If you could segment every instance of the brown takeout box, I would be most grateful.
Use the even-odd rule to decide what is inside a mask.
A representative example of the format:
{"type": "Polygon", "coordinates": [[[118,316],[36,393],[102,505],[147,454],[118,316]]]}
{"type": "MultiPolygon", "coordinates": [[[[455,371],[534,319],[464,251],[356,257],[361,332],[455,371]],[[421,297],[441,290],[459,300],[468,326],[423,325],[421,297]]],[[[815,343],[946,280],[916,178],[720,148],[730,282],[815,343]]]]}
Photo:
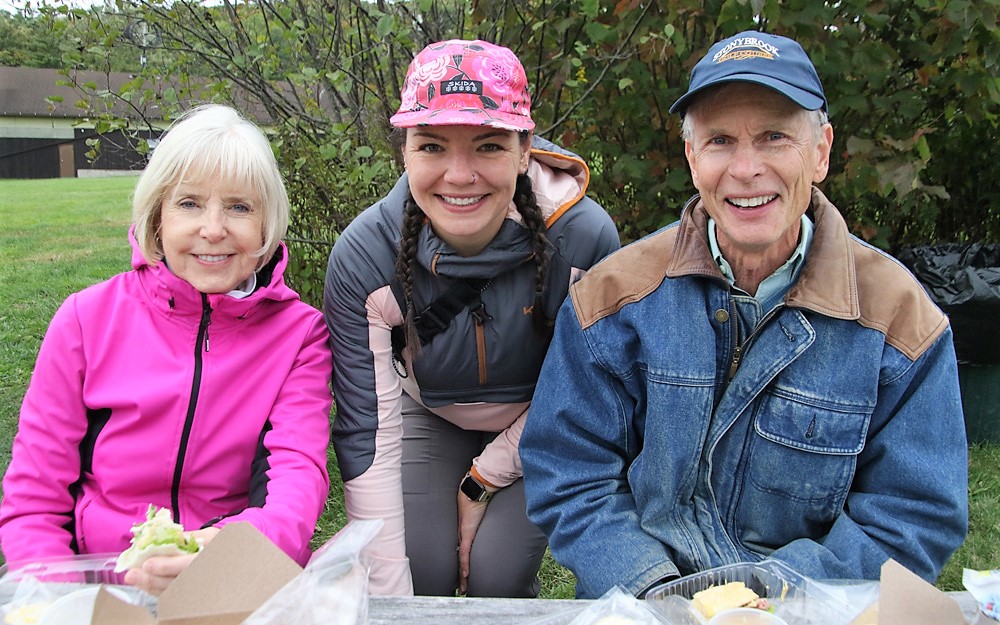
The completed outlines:
{"type": "MultiPolygon", "coordinates": [[[[968,623],[957,601],[890,558],[882,567],[878,602],[864,611],[853,621],[851,625],[967,625],[968,623]]],[[[978,619],[972,622],[977,625],[993,622],[980,614],[978,619]]]]}
{"type": "Polygon", "coordinates": [[[250,524],[242,522],[225,525],[220,532],[159,597],[157,618],[144,608],[126,603],[103,589],[99,591],[94,607],[92,625],[238,625],[264,602],[301,572],[302,568],[250,524]]]}

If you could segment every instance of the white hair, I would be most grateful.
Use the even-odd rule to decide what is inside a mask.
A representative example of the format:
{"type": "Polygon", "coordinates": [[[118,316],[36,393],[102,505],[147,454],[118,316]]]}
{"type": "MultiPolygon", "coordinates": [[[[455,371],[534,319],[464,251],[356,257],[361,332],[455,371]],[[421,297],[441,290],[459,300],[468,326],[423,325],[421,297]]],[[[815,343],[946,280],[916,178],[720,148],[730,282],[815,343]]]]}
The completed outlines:
{"type": "Polygon", "coordinates": [[[163,250],[159,238],[162,204],[169,189],[188,179],[209,175],[233,180],[255,193],[262,205],[262,247],[254,253],[258,257],[257,270],[270,260],[286,233],[289,219],[289,201],[286,189],[270,144],[260,128],[228,106],[210,104],[194,108],[173,122],[157,145],[134,190],[132,212],[136,240],[143,255],[149,263],[154,263],[163,258],[163,250]]]}
{"type": "MultiPolygon", "coordinates": [[[[683,140],[688,141],[692,139],[694,128],[694,122],[692,118],[692,112],[696,112],[699,107],[719,94],[724,87],[730,83],[728,83],[712,88],[701,94],[686,108],[682,121],[681,135],[683,140]]],[[[823,126],[829,123],[829,119],[827,114],[822,108],[814,110],[801,109],[802,113],[807,114],[813,129],[814,140],[818,140],[823,126]]]]}

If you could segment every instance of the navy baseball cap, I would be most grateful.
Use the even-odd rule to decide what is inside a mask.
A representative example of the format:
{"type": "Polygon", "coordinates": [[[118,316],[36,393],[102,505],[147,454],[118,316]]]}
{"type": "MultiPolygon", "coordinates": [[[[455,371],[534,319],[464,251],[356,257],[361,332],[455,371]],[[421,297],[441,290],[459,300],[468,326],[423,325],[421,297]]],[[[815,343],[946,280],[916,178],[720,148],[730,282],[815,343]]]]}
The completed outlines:
{"type": "Polygon", "coordinates": [[[682,115],[698,94],[711,86],[734,81],[750,82],[760,84],[779,92],[806,110],[827,110],[827,103],[821,82],[815,68],[807,55],[798,43],[785,37],[754,31],[746,31],[715,43],[696,65],[692,72],[688,91],[669,108],[670,113],[678,113],[682,115]]]}

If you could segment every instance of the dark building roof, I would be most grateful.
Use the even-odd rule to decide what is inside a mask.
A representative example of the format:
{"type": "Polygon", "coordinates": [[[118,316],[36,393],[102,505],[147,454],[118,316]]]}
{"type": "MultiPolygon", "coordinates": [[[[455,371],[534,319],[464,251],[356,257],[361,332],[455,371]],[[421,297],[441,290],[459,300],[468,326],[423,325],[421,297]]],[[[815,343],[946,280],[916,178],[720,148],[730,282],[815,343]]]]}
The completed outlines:
{"type": "MultiPolygon", "coordinates": [[[[84,98],[84,94],[72,85],[60,84],[74,81],[78,84],[96,86],[97,90],[109,90],[114,93],[120,93],[122,85],[135,80],[135,75],[126,73],[74,70],[67,77],[60,70],[22,67],[0,67],[0,116],[58,118],[77,119],[88,116],[95,112],[104,113],[108,107],[115,116],[139,120],[157,121],[162,119],[162,113],[156,104],[135,105],[120,98],[111,98],[104,102],[94,101],[91,113],[77,106],[77,102],[84,98]],[[62,102],[51,102],[46,99],[53,97],[62,97],[62,102]]],[[[259,106],[255,106],[244,99],[237,107],[258,123],[266,125],[271,119],[259,106]]],[[[180,93],[181,87],[167,78],[152,84],[144,81],[143,88],[151,88],[160,94],[172,88],[180,93]]],[[[206,101],[192,98],[191,105],[206,101]]]]}

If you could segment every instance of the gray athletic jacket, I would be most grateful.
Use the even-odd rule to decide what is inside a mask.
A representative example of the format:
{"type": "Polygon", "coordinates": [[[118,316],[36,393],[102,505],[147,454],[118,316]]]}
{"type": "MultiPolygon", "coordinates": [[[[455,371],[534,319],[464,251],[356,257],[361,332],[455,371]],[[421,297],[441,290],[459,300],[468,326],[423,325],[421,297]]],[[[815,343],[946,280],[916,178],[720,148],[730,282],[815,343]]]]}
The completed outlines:
{"type": "MultiPolygon", "coordinates": [[[[334,445],[345,488],[345,505],[350,519],[381,518],[386,523],[372,547],[374,558],[368,590],[374,594],[408,594],[409,574],[404,545],[400,459],[402,442],[400,399],[403,391],[445,419],[465,429],[501,433],[473,463],[485,480],[505,487],[522,475],[517,449],[528,406],[548,343],[532,329],[535,272],[530,234],[513,208],[495,238],[480,255],[462,258],[425,225],[418,242],[418,269],[414,277],[414,305],[419,311],[445,291],[453,278],[493,278],[480,296],[489,317],[477,338],[476,324],[467,308],[456,315],[447,328],[425,345],[414,363],[407,348],[403,350],[404,365],[393,360],[391,330],[403,324],[404,304],[400,288],[392,283],[408,183],[405,174],[387,196],[364,211],[344,231],[331,252],[325,283],[324,314],[331,333],[337,413],[333,426],[334,445]]],[[[528,171],[547,225],[551,256],[543,304],[547,316],[553,320],[573,281],[620,244],[616,227],[601,206],[585,196],[590,171],[579,157],[536,136],[528,171]]]]}

